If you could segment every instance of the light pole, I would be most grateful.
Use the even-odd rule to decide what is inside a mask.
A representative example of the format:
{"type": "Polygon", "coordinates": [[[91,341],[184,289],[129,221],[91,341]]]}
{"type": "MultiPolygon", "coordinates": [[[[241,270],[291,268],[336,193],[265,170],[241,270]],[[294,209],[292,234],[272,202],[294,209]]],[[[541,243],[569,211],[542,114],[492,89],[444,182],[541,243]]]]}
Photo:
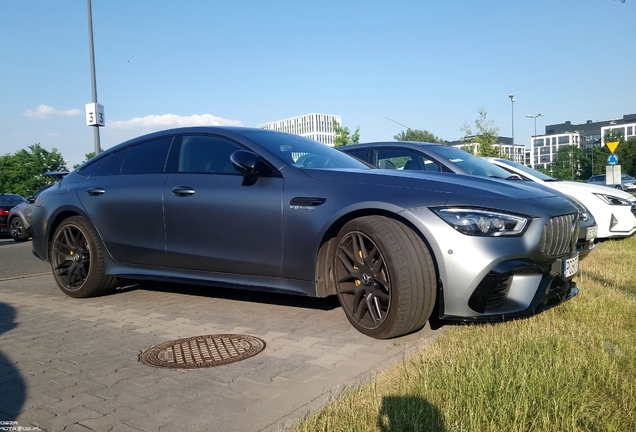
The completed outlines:
{"type": "Polygon", "coordinates": [[[514,149],[514,147],[514,102],[515,102],[514,95],[510,93],[509,97],[511,101],[511,112],[512,132],[512,143],[514,149]]]}
{"type": "Polygon", "coordinates": [[[540,113],[538,114],[533,116],[531,115],[526,115],[526,117],[535,119],[534,120],[534,139],[536,139],[536,134],[537,136],[536,129],[536,118],[539,117],[543,117],[544,115],[544,113],[540,113]]]}
{"type": "Polygon", "coordinates": [[[87,0],[88,20],[89,43],[90,57],[91,82],[92,90],[92,106],[87,108],[87,122],[94,127],[94,150],[95,156],[101,152],[99,126],[103,126],[103,112],[98,112],[97,94],[95,69],[93,35],[92,20],[92,13],[91,0],[87,0]],[[91,111],[93,116],[92,118],[89,111],[91,111]]]}

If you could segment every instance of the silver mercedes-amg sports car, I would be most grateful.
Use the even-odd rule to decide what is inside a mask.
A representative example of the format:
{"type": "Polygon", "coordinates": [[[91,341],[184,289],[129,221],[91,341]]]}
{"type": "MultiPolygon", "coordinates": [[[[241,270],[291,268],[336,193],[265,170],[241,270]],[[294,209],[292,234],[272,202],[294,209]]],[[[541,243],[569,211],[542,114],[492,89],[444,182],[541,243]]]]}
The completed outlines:
{"type": "Polygon", "coordinates": [[[105,294],[116,288],[119,279],[146,279],[281,292],[322,297],[336,294],[349,321],[362,333],[377,338],[391,338],[421,329],[435,309],[441,319],[470,320],[491,320],[530,314],[574,296],[579,290],[572,279],[578,271],[577,237],[579,224],[577,208],[555,194],[510,182],[457,174],[376,170],[326,145],[299,136],[259,129],[234,127],[193,127],[158,132],[125,142],[94,157],[37,197],[32,216],[34,254],[51,263],[54,278],[61,290],[73,298],[105,294]]]}

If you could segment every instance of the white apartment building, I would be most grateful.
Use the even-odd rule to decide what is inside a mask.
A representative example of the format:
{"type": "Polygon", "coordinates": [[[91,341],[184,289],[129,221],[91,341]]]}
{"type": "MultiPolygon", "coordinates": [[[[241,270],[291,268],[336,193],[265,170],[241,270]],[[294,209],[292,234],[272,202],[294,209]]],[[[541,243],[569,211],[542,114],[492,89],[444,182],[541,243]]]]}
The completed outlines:
{"type": "Polygon", "coordinates": [[[629,114],[622,117],[611,120],[596,121],[588,120],[584,123],[573,124],[569,121],[562,123],[545,126],[545,134],[531,138],[530,155],[527,165],[533,168],[547,169],[554,160],[559,148],[566,145],[574,145],[587,152],[596,147],[605,146],[604,136],[609,131],[621,133],[626,140],[636,137],[636,114],[629,114]]]}
{"type": "Polygon", "coordinates": [[[559,149],[564,146],[572,146],[580,147],[581,137],[578,131],[570,132],[532,137],[531,140],[529,166],[534,169],[547,169],[553,162],[559,149]]]}
{"type": "Polygon", "coordinates": [[[605,144],[604,138],[606,133],[612,131],[610,132],[621,133],[625,140],[629,140],[636,137],[636,122],[630,123],[626,123],[618,125],[616,124],[611,124],[611,121],[609,125],[601,127],[601,140],[603,147],[605,144]]]}
{"type": "MultiPolygon", "coordinates": [[[[512,144],[512,139],[505,137],[499,137],[499,142],[493,145],[494,148],[502,147],[502,155],[505,155],[508,159],[521,164],[525,164],[526,160],[526,154],[525,156],[526,149],[524,145],[516,144],[512,144]]],[[[451,142],[447,145],[467,151],[468,151],[467,147],[472,148],[474,154],[478,154],[479,143],[463,143],[451,142]]]]}
{"type": "Polygon", "coordinates": [[[303,136],[333,147],[336,134],[332,123],[336,122],[340,126],[342,125],[340,116],[324,114],[313,113],[297,117],[262,124],[257,126],[259,128],[280,131],[303,136]]]}

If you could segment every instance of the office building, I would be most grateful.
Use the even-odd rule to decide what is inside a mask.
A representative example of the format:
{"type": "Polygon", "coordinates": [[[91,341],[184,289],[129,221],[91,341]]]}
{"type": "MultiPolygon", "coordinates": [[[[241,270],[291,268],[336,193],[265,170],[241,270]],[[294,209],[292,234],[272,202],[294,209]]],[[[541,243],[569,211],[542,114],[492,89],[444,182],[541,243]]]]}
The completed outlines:
{"type": "Polygon", "coordinates": [[[280,131],[298,135],[309,138],[333,147],[336,134],[333,126],[334,122],[341,127],[341,117],[334,115],[313,113],[297,117],[275,121],[259,125],[257,127],[265,129],[280,131]]]}

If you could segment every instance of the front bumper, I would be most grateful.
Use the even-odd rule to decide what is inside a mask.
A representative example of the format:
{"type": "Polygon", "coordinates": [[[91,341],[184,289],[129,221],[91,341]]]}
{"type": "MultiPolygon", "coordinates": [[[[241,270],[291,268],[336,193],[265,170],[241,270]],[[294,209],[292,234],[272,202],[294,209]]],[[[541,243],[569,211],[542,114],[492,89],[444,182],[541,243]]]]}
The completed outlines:
{"type": "MultiPolygon", "coordinates": [[[[490,271],[471,296],[468,303],[469,307],[478,313],[470,317],[464,316],[445,315],[441,312],[439,319],[461,321],[499,321],[532,315],[560,304],[576,296],[579,291],[577,284],[571,279],[564,280],[560,275],[552,273],[543,275],[535,292],[534,296],[525,308],[518,309],[523,303],[519,301],[519,293],[515,293],[515,278],[523,277],[523,273],[536,273],[542,270],[532,263],[521,261],[508,261],[500,264],[490,271]],[[515,308],[519,310],[513,312],[505,312],[515,308]]],[[[559,265],[552,265],[553,269],[559,265]]],[[[526,286],[521,289],[532,288],[526,286]]],[[[440,311],[445,310],[441,306],[440,311]]]]}
{"type": "Polygon", "coordinates": [[[455,230],[435,215],[429,214],[425,208],[411,211],[417,216],[415,223],[425,236],[436,260],[438,280],[438,303],[439,318],[467,321],[485,321],[533,314],[550,305],[555,305],[575,295],[579,288],[571,280],[577,272],[566,272],[562,265],[573,262],[575,266],[581,258],[575,246],[579,234],[578,223],[573,226],[571,221],[560,225],[569,227],[566,237],[554,237],[557,231],[550,218],[535,218],[522,236],[498,237],[467,236],[455,230]]]}

